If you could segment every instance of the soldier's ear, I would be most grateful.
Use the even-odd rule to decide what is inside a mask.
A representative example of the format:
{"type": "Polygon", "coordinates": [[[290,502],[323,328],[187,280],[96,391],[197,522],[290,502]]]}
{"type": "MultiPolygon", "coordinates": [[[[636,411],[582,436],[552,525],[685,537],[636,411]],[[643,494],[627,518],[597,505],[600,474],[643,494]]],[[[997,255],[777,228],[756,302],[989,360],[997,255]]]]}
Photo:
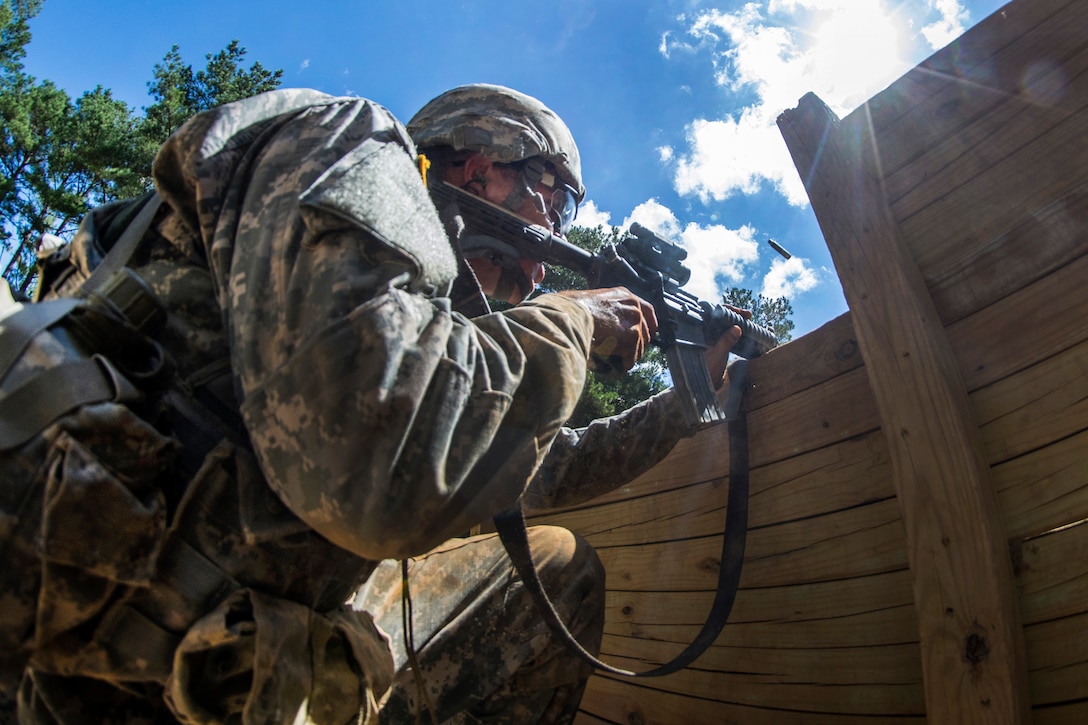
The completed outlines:
{"type": "Polygon", "coordinates": [[[477,181],[485,186],[490,179],[493,168],[493,163],[487,158],[479,153],[473,153],[465,162],[461,168],[464,175],[460,185],[462,185],[471,181],[477,181]]]}

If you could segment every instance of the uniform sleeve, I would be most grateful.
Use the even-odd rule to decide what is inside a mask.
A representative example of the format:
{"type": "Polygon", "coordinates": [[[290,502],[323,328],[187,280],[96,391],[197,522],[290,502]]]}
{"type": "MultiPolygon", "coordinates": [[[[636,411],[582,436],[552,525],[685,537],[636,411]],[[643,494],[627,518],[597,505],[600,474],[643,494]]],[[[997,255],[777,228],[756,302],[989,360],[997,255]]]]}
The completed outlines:
{"type": "Polygon", "coordinates": [[[226,130],[194,126],[203,138],[175,138],[171,162],[192,169],[197,214],[223,311],[247,430],[269,484],[296,516],[335,544],[371,560],[419,555],[516,501],[580,395],[593,321],[576,302],[549,295],[506,312],[469,320],[450,309],[447,301],[433,294],[453,253],[413,163],[414,152],[403,128],[383,108],[362,99],[341,99],[267,121],[243,134],[247,142],[227,170],[215,164],[236,146],[226,130]],[[226,149],[188,164],[186,147],[226,149]]]}
{"type": "Polygon", "coordinates": [[[564,428],[559,432],[542,464],[525,492],[522,503],[526,513],[540,513],[585,502],[630,482],[664,458],[681,439],[692,434],[686,428],[674,391],[669,389],[615,416],[592,421],[588,427],[576,429],[564,428]]]}
{"type": "Polygon", "coordinates": [[[243,411],[250,435],[272,486],[299,517],[331,541],[369,559],[398,558],[422,553],[515,503],[577,399],[583,374],[590,327],[585,313],[561,298],[541,298],[536,304],[470,322],[438,305],[393,287],[322,330],[273,373],[247,389],[243,411]]]}

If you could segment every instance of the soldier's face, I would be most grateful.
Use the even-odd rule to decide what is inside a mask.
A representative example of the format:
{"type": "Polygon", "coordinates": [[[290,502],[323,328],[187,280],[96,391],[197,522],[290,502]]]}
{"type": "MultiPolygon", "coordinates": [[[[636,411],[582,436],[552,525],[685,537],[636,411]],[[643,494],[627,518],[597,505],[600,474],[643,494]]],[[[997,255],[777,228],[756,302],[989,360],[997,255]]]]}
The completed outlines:
{"type": "MultiPolygon", "coordinates": [[[[468,159],[464,165],[452,168],[445,180],[500,206],[520,182],[518,171],[493,164],[482,155],[476,154],[468,159]]],[[[519,265],[530,283],[530,290],[526,294],[519,285],[506,294],[496,295],[500,289],[509,290],[510,284],[502,284],[502,266],[485,257],[468,260],[485,294],[518,305],[544,279],[545,271],[542,263],[529,259],[519,259],[519,265]]],[[[530,195],[515,213],[530,223],[552,229],[552,224],[546,213],[539,208],[530,195]]],[[[551,191],[545,187],[541,191],[551,191]]]]}
{"type": "MultiPolygon", "coordinates": [[[[505,297],[500,297],[497,292],[503,287],[501,280],[503,270],[502,266],[485,257],[479,257],[466,260],[477,278],[484,293],[490,297],[500,299],[511,304],[518,304],[529,295],[523,293],[520,287],[515,287],[509,291],[505,297]]],[[[519,264],[525,276],[530,282],[533,290],[544,279],[544,269],[542,264],[533,260],[521,259],[519,264]]]]}

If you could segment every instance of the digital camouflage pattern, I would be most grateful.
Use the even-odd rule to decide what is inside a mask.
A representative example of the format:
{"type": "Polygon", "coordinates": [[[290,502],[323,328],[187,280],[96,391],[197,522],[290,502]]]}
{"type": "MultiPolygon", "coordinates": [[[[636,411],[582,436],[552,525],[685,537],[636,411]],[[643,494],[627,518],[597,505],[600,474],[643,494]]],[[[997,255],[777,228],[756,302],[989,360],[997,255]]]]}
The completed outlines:
{"type": "Polygon", "coordinates": [[[535,98],[505,87],[487,84],[471,84],[447,91],[426,104],[408,123],[407,129],[419,147],[450,146],[457,150],[469,150],[483,153],[495,162],[512,163],[540,156],[553,164],[565,182],[575,189],[580,202],[585,196],[578,148],[566,124],[550,109],[535,98]]]}
{"type": "MultiPolygon", "coordinates": [[[[127,721],[284,722],[303,708],[313,723],[375,718],[391,681],[390,713],[407,699],[402,645],[394,668],[389,643],[364,612],[343,605],[384,559],[414,557],[412,586],[431,686],[440,691],[468,672],[480,685],[468,706],[522,723],[524,715],[571,717],[587,674],[568,653],[551,652],[553,666],[514,675],[513,662],[539,662],[551,634],[531,634],[532,657],[511,644],[511,632],[480,627],[506,606],[524,627],[532,607],[492,537],[436,548],[517,501],[530,478],[533,506],[569,501],[567,479],[594,496],[661,459],[679,436],[667,394],[620,420],[558,435],[580,392],[593,322],[576,302],[549,294],[509,311],[467,319],[440,296],[458,265],[416,170],[412,143],[401,125],[382,107],[360,98],[339,99],[308,91],[278,91],[215,109],[191,120],[166,143],[156,160],[156,185],[166,204],[130,263],[169,313],[157,338],[183,385],[150,392],[140,404],[106,403],[77,410],[16,451],[0,451],[0,690],[10,698],[18,688],[23,717],[30,722],[127,721]],[[450,617],[467,610],[489,613],[473,620],[450,617]],[[585,467],[590,460],[614,462],[611,469],[585,467]],[[473,650],[491,656],[465,662],[473,650]]],[[[548,585],[596,649],[604,579],[595,555],[565,534],[535,534],[548,585]]],[[[39,335],[0,389],[0,397],[36,371],[90,352],[56,329],[39,335]]],[[[76,271],[50,294],[69,294],[102,258],[96,235],[114,210],[104,208],[88,215],[64,262],[76,271]]],[[[356,602],[372,602],[383,629],[396,636],[387,605],[400,597],[399,577],[372,580],[356,602]]]]}
{"type": "MultiPolygon", "coordinates": [[[[408,564],[413,617],[413,637],[424,686],[419,687],[407,657],[401,615],[400,562],[384,561],[355,599],[355,607],[372,613],[380,627],[389,634],[397,673],[380,719],[386,725],[432,721],[422,708],[435,712],[438,722],[569,723],[575,716],[590,670],[549,630],[520,582],[497,535],[452,540],[408,564]]],[[[528,532],[538,568],[556,607],[576,638],[589,650],[598,652],[604,624],[604,571],[596,554],[584,540],[558,527],[532,527],[528,532]]]]}

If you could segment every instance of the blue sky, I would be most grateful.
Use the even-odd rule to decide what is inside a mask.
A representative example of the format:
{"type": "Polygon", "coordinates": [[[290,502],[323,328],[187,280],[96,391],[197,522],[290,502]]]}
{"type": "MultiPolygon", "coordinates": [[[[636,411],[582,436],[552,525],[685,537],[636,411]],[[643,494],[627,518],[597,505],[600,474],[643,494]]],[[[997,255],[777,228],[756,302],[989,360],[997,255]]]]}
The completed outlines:
{"type": "Polygon", "coordinates": [[[154,66],[175,43],[194,69],[235,38],[248,50],[247,61],[285,70],[282,85],[375,99],[405,121],[430,98],[451,87],[472,81],[504,84],[538,97],[564,117],[579,144],[588,196],[576,223],[625,226],[636,220],[685,245],[694,274],[687,288],[704,298],[717,300],[717,290],[736,285],[791,300],[798,337],[845,311],[841,290],[819,229],[774,120],[808,91],[814,91],[842,117],[929,55],[1002,6],[1000,0],[734,0],[544,0],[531,3],[512,0],[311,0],[185,0],[47,0],[33,23],[25,70],[39,79],[50,79],[74,97],[101,84],[138,111],[150,103],[146,90],[154,66]],[[774,238],[793,254],[789,263],[770,248],[766,239],[774,238]]]}

